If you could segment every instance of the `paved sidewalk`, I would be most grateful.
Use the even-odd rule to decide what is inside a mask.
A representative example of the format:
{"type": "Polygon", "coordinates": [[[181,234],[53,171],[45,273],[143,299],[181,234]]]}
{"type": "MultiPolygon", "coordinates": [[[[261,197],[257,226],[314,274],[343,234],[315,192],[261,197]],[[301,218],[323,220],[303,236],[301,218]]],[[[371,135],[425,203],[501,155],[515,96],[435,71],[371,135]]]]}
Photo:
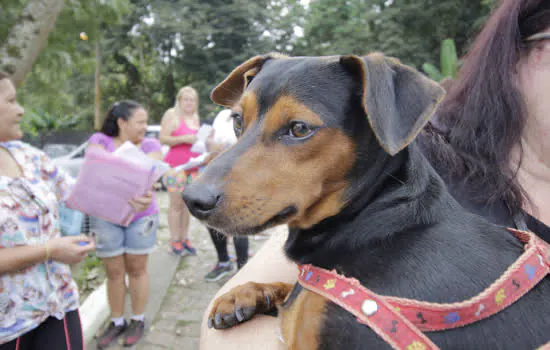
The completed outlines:
{"type": "MultiPolygon", "coordinates": [[[[230,276],[216,282],[208,283],[203,278],[213,267],[217,261],[215,250],[206,228],[196,220],[192,218],[190,233],[190,238],[197,250],[197,256],[186,256],[181,259],[177,271],[165,296],[161,307],[144,340],[138,347],[139,350],[182,349],[190,350],[199,349],[200,326],[203,314],[210,301],[218,290],[227,280],[230,276]]],[[[250,253],[255,253],[265,241],[266,237],[250,237],[250,253]]],[[[235,255],[232,239],[230,239],[230,254],[235,255]]]]}

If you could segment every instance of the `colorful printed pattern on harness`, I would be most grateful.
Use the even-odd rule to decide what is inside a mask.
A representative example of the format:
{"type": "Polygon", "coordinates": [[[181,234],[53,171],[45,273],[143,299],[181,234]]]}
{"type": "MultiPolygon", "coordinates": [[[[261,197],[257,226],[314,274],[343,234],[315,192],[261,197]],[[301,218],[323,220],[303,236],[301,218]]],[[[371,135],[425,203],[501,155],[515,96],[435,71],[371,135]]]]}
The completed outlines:
{"type": "Polygon", "coordinates": [[[357,316],[358,321],[367,325],[395,349],[422,350],[438,348],[422,332],[437,331],[465,326],[493,315],[511,305],[539,283],[550,272],[550,246],[532,233],[509,229],[525,246],[525,251],[512,266],[507,269],[503,275],[483,292],[469,300],[463,302],[447,304],[431,303],[408,299],[384,296],[380,296],[364,287],[355,279],[342,276],[333,271],[329,271],[309,265],[300,266],[299,282],[307,289],[325,297],[357,316]]]}

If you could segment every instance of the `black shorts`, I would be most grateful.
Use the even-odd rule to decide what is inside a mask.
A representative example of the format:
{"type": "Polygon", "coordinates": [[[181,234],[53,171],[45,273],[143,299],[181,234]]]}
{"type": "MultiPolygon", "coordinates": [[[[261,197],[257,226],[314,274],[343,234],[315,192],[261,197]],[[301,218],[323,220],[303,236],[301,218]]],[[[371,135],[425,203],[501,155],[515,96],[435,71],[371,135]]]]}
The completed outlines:
{"type": "Polygon", "coordinates": [[[48,318],[36,328],[9,342],[0,346],[0,350],[84,350],[84,346],[80,316],[77,310],[66,313],[64,320],[59,320],[53,317],[48,318]]]}

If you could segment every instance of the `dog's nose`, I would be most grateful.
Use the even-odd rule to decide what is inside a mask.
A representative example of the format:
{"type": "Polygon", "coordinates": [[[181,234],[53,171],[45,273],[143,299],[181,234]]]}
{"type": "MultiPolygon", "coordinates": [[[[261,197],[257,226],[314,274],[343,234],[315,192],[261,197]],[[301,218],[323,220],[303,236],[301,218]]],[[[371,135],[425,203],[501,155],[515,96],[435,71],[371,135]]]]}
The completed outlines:
{"type": "Polygon", "coordinates": [[[214,211],[220,202],[222,197],[222,192],[214,187],[195,183],[185,187],[181,195],[192,215],[201,220],[207,219],[214,211]]]}

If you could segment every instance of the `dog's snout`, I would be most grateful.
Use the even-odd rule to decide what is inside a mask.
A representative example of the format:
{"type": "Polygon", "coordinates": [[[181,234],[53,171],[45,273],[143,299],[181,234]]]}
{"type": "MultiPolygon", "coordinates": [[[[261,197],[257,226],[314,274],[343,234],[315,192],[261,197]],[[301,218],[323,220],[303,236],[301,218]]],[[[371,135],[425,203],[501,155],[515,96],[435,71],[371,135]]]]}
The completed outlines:
{"type": "Polygon", "coordinates": [[[222,196],[222,192],[216,188],[208,185],[203,185],[195,183],[185,187],[182,193],[182,197],[191,213],[194,216],[201,220],[207,219],[214,211],[221,201],[222,196]]]}

